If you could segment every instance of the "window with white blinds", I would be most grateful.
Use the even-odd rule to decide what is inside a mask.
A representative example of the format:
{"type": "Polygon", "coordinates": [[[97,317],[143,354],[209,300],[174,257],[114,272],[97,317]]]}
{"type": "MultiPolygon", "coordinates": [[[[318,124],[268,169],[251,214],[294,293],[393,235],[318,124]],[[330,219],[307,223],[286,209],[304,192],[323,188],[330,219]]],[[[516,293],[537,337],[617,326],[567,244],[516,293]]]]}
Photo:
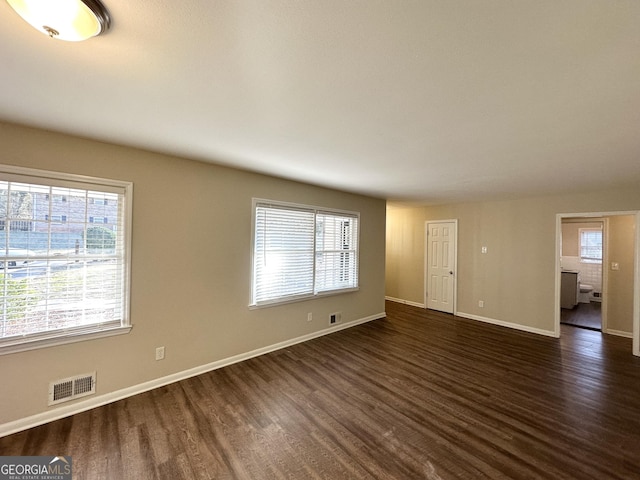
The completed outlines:
{"type": "Polygon", "coordinates": [[[319,293],[328,291],[353,288],[358,286],[358,220],[357,216],[328,212],[316,212],[315,283],[315,292],[319,293]]]}
{"type": "Polygon", "coordinates": [[[579,228],[580,254],[580,260],[584,263],[602,263],[602,254],[603,250],[602,231],[600,228],[579,228]]]}
{"type": "Polygon", "coordinates": [[[128,290],[131,183],[0,166],[0,354],[79,340],[83,338],[124,333],[130,329],[128,310],[128,290]],[[96,223],[94,218],[103,218],[104,222],[96,223]]]}
{"type": "Polygon", "coordinates": [[[254,200],[254,236],[253,243],[252,306],[292,301],[311,297],[315,295],[353,290],[358,288],[358,232],[359,214],[351,212],[335,211],[306,206],[254,200]]]}

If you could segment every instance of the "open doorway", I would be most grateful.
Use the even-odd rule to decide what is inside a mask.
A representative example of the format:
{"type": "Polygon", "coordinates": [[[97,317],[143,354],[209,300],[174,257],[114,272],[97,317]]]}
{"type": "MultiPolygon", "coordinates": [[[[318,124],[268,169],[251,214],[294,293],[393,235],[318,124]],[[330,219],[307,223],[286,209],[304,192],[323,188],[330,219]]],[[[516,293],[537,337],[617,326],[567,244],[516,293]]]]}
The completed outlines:
{"type": "MultiPolygon", "coordinates": [[[[588,223],[602,221],[602,285],[600,294],[601,300],[601,328],[603,333],[633,338],[633,354],[640,357],[640,282],[639,278],[640,238],[638,231],[640,227],[640,211],[629,212],[608,212],[561,214],[556,215],[556,297],[555,336],[559,337],[561,333],[560,325],[561,315],[563,267],[567,267],[562,261],[563,245],[562,232],[563,220],[588,223]]],[[[593,296],[594,288],[589,294],[593,296]]]]}
{"type": "Polygon", "coordinates": [[[560,261],[561,268],[560,323],[574,327],[599,331],[603,330],[602,308],[603,288],[603,254],[608,246],[605,240],[605,225],[607,218],[573,218],[562,218],[561,256],[560,261]]]}

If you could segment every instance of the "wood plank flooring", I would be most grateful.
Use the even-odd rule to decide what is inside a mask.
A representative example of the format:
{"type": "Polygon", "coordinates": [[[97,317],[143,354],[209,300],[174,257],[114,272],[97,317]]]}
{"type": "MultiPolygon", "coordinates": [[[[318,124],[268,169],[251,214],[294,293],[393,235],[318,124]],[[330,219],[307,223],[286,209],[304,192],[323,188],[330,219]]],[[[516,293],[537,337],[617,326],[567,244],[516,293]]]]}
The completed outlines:
{"type": "Polygon", "coordinates": [[[582,328],[586,328],[594,330],[602,330],[602,321],[601,302],[591,302],[589,303],[580,303],[572,309],[561,309],[561,324],[570,325],[582,328]]]}
{"type": "Polygon", "coordinates": [[[73,455],[74,479],[455,479],[640,479],[640,359],[631,356],[631,340],[563,326],[561,340],[543,337],[389,302],[386,319],[374,321],[180,382],[33,429],[0,439],[0,455],[73,455]]]}

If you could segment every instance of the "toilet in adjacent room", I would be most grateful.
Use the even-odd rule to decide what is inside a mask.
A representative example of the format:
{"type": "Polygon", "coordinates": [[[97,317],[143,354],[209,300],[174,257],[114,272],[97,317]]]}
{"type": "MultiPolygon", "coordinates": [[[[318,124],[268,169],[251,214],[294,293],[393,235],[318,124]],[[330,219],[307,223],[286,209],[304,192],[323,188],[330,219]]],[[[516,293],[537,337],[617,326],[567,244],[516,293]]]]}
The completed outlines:
{"type": "Polygon", "coordinates": [[[590,303],[590,295],[593,290],[593,286],[592,285],[580,283],[579,286],[580,290],[578,299],[579,303],[590,303]]]}

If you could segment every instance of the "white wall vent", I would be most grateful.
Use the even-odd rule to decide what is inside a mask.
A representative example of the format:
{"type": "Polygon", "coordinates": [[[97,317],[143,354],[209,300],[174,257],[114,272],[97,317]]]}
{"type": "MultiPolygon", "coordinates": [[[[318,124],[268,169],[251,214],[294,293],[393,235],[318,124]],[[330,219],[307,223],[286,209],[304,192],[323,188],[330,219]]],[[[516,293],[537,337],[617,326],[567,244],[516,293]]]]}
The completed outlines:
{"type": "Polygon", "coordinates": [[[96,379],[96,372],[84,374],[50,382],[49,386],[48,405],[54,405],[63,402],[69,401],[95,393],[96,379]]]}

